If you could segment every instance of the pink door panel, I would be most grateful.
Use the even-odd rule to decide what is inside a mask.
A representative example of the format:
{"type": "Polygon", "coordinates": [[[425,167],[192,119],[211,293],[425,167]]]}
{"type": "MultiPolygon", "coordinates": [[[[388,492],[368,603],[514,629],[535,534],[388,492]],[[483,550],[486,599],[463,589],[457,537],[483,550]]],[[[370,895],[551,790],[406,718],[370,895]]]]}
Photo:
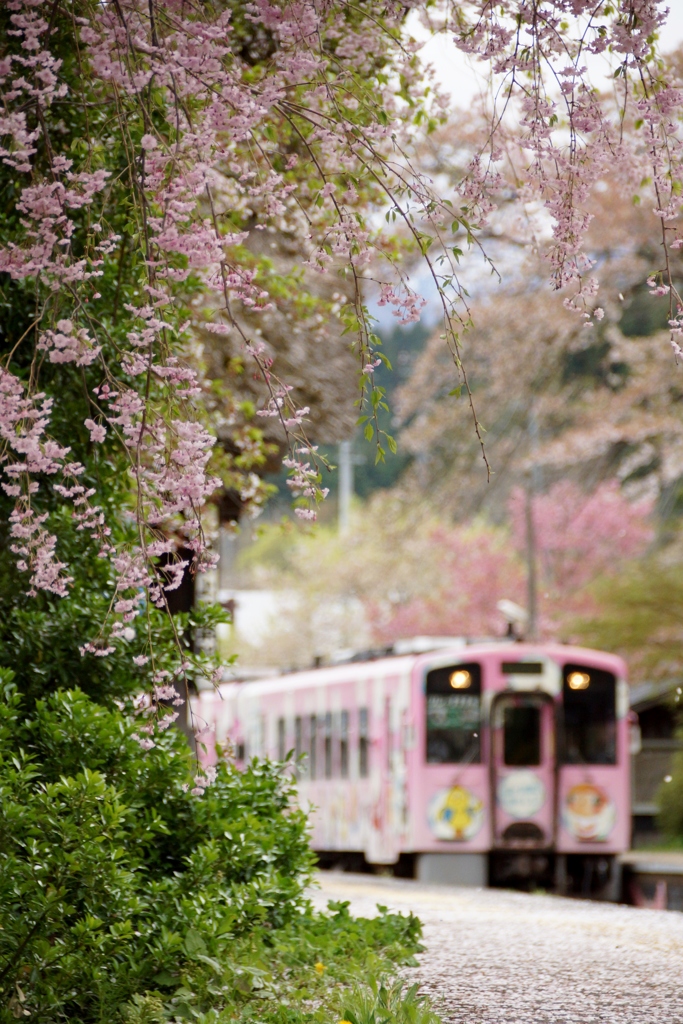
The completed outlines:
{"type": "Polygon", "coordinates": [[[494,846],[500,848],[546,848],[552,845],[554,838],[556,771],[554,735],[554,705],[551,697],[542,693],[516,692],[500,694],[494,700],[492,708],[492,794],[494,826],[494,846]]]}

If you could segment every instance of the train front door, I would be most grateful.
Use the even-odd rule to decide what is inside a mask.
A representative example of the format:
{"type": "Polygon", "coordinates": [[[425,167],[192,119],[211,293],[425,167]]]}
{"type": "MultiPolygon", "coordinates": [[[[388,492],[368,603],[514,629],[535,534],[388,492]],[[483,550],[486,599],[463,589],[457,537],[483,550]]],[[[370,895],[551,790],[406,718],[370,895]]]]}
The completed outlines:
{"type": "Polygon", "coordinates": [[[542,849],[551,847],[554,840],[556,769],[554,702],[548,694],[537,692],[505,692],[495,696],[491,710],[492,741],[491,748],[491,768],[494,846],[499,849],[542,849]]]}

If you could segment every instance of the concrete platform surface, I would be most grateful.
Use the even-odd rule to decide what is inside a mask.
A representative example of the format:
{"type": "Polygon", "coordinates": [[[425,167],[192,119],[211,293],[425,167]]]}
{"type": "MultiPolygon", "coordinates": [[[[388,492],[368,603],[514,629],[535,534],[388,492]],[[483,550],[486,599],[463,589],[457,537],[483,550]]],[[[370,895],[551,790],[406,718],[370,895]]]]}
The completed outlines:
{"type": "Polygon", "coordinates": [[[619,855],[618,859],[622,865],[635,872],[657,874],[661,873],[670,874],[683,874],[683,851],[653,851],[645,849],[641,850],[633,850],[619,855]]]}
{"type": "Polygon", "coordinates": [[[414,911],[423,921],[426,951],[420,957],[420,968],[405,972],[433,999],[446,1024],[683,1024],[683,914],[498,890],[433,886],[381,877],[320,872],[318,877],[320,888],[313,891],[314,903],[323,908],[328,899],[349,900],[355,914],[375,914],[377,902],[404,913],[414,911]]]}

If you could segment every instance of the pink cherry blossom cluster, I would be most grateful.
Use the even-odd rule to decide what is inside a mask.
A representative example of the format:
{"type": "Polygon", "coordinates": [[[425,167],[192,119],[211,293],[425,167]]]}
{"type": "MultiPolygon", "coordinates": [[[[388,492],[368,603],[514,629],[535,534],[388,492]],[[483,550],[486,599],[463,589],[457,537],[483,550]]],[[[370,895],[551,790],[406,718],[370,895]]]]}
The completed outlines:
{"type": "MultiPolygon", "coordinates": [[[[497,87],[498,107],[492,114],[492,130],[486,146],[493,152],[498,135],[520,150],[524,166],[519,168],[519,198],[524,202],[540,199],[552,218],[553,238],[547,252],[554,287],[571,290],[564,304],[582,314],[589,324],[604,314],[595,301],[596,292],[593,262],[584,245],[591,218],[587,204],[595,185],[611,177],[614,183],[636,193],[644,179],[651,178],[655,216],[661,220],[664,264],[655,275],[654,287],[672,287],[667,248],[683,245],[678,219],[683,201],[679,184],[681,160],[680,119],[683,112],[683,93],[675,82],[673,69],[662,66],[653,44],[665,24],[667,9],[655,0],[626,0],[606,5],[584,0],[510,0],[494,4],[486,0],[468,0],[452,5],[449,21],[459,48],[488,63],[501,80],[497,87]],[[587,58],[611,53],[616,95],[602,97],[588,79],[587,58]],[[507,129],[509,111],[521,111],[518,133],[507,129]]],[[[490,213],[492,184],[488,171],[482,174],[479,153],[461,189],[470,211],[490,213]]],[[[677,353],[681,351],[674,339],[683,329],[683,306],[674,290],[671,299],[672,344],[677,353]]]]}
{"type": "MultiPolygon", "coordinates": [[[[402,325],[419,321],[422,311],[427,304],[425,299],[406,287],[400,290],[385,283],[380,289],[379,306],[390,305],[394,307],[394,314],[402,325]]],[[[378,365],[377,361],[368,365],[378,365]]]]}
{"type": "MultiPolygon", "coordinates": [[[[0,436],[4,444],[0,459],[3,478],[0,487],[17,502],[10,516],[11,549],[18,557],[18,569],[30,572],[30,594],[42,589],[63,596],[71,580],[64,571],[67,566],[56,558],[56,537],[44,526],[49,515],[38,513],[31,504],[40,486],[34,477],[38,475],[50,476],[64,471],[69,450],[48,438],[46,432],[53,403],[43,392],[27,397],[23,384],[15,375],[0,367],[0,436]]],[[[83,469],[77,464],[70,464],[69,475],[77,476],[83,469]]]]}
{"type": "Polygon", "coordinates": [[[56,323],[57,330],[47,330],[40,335],[37,344],[38,351],[47,351],[49,360],[54,363],[73,363],[78,366],[84,366],[92,364],[97,358],[101,351],[101,347],[93,343],[86,328],[75,328],[71,320],[61,320],[56,323]]]}
{"type": "MultiPolygon", "coordinates": [[[[172,706],[178,707],[185,703],[185,698],[180,695],[179,691],[173,684],[164,681],[172,678],[172,674],[166,670],[155,671],[153,678],[155,680],[151,694],[145,693],[139,695],[134,702],[134,712],[143,723],[137,732],[132,734],[132,738],[137,740],[143,750],[150,750],[156,745],[153,737],[157,731],[164,731],[172,725],[178,718],[180,712],[171,710],[172,706]]],[[[140,664],[141,656],[135,660],[140,664]]]]}
{"type": "MultiPolygon", "coordinates": [[[[310,462],[304,461],[305,455],[316,455],[316,447],[297,448],[292,457],[286,457],[283,461],[285,466],[292,472],[287,482],[294,496],[298,498],[311,499],[320,491],[323,500],[330,491],[326,488],[320,488],[320,475],[318,467],[310,462]]],[[[299,504],[295,509],[295,514],[303,520],[315,520],[315,511],[308,506],[299,504]]]]}

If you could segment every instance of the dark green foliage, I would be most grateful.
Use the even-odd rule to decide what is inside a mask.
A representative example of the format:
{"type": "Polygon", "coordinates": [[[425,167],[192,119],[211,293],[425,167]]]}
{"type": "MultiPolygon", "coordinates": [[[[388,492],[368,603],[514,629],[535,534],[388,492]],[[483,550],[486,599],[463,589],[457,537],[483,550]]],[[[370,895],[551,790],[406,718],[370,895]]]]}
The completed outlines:
{"type": "Polygon", "coordinates": [[[653,295],[649,287],[645,284],[633,290],[632,294],[627,298],[619,325],[621,332],[628,337],[645,337],[653,335],[658,331],[667,330],[670,316],[669,297],[653,295]]]}
{"type": "MultiPolygon", "coordinates": [[[[14,557],[0,539],[0,667],[14,670],[16,682],[25,699],[32,702],[61,688],[77,687],[99,702],[108,703],[149,687],[149,670],[135,667],[132,660],[135,654],[146,653],[149,640],[154,644],[160,667],[168,667],[176,656],[174,641],[176,633],[183,647],[188,649],[191,641],[191,627],[208,628],[214,621],[226,619],[225,611],[208,605],[200,606],[189,616],[177,616],[173,624],[166,614],[151,608],[146,609],[147,623],[138,623],[132,641],[120,643],[109,657],[81,656],[80,647],[86,640],[95,637],[104,621],[114,588],[106,565],[82,551],[71,562],[70,568],[76,579],[67,598],[61,599],[44,591],[31,598],[24,591],[25,583],[13,564],[14,557]]],[[[60,544],[68,539],[68,527],[59,533],[60,544]]]]}
{"type": "Polygon", "coordinates": [[[356,982],[362,970],[376,974],[410,959],[420,937],[418,920],[381,913],[374,921],[352,920],[345,904],[332,905],[330,917],[313,913],[304,894],[313,869],[305,816],[295,807],[290,777],[282,766],[254,761],[244,773],[222,761],[215,782],[200,799],[190,792],[196,765],[183,737],[174,728],[158,736],[157,747],[145,754],[134,738],[136,719],[124,709],[96,704],[79,690],[61,690],[28,704],[19,694],[9,672],[4,669],[0,715],[0,1022],[7,1024],[25,1015],[36,1021],[106,1024],[123,1019],[140,1024],[177,1019],[226,1020],[245,1017],[295,1024],[314,1015],[335,993],[334,983],[356,982]]]}
{"type": "Polygon", "coordinates": [[[572,634],[586,646],[618,652],[628,659],[632,675],[638,679],[670,679],[682,670],[681,639],[683,635],[683,579],[677,564],[668,564],[664,558],[652,556],[630,566],[617,577],[598,581],[593,590],[601,614],[573,623],[572,634]]]}
{"type": "MultiPolygon", "coordinates": [[[[376,385],[385,389],[389,412],[380,410],[378,414],[382,428],[393,434],[397,434],[396,410],[399,391],[411,377],[416,360],[423,350],[426,341],[433,329],[421,321],[407,326],[396,325],[377,329],[381,346],[378,351],[386,359],[375,368],[374,379],[376,385]]],[[[413,457],[402,445],[400,435],[397,439],[398,451],[394,454],[389,453],[384,461],[375,462],[373,447],[363,439],[363,427],[358,427],[354,441],[354,452],[357,460],[354,473],[355,493],[362,498],[367,498],[377,490],[394,486],[412,461],[413,457]]],[[[331,457],[335,462],[336,452],[331,457]]]]}
{"type": "Polygon", "coordinates": [[[236,939],[258,924],[267,929],[284,926],[304,905],[302,891],[312,869],[304,816],[290,806],[290,785],[275,765],[255,764],[243,774],[226,764],[220,765],[217,780],[201,800],[189,793],[194,763],[183,737],[173,729],[161,737],[153,752],[145,754],[132,736],[136,723],[118,710],[99,707],[78,691],[62,691],[36,704],[28,716],[12,683],[7,680],[1,712],[0,811],[0,975],[5,1005],[21,989],[27,1009],[45,1019],[100,1021],[136,992],[147,990],[160,972],[177,979],[188,956],[188,943],[199,942],[213,955],[224,955],[236,939]]]}
{"type": "Polygon", "coordinates": [[[660,809],[658,817],[658,824],[662,831],[669,840],[679,845],[683,842],[683,752],[677,752],[674,757],[671,768],[671,778],[669,782],[662,783],[657,794],[657,798],[660,809]]]}
{"type": "Polygon", "coordinates": [[[609,387],[615,391],[626,382],[630,369],[625,362],[611,358],[612,347],[609,341],[602,337],[602,339],[578,349],[571,349],[564,354],[562,373],[562,384],[572,384],[578,382],[609,387]]]}

